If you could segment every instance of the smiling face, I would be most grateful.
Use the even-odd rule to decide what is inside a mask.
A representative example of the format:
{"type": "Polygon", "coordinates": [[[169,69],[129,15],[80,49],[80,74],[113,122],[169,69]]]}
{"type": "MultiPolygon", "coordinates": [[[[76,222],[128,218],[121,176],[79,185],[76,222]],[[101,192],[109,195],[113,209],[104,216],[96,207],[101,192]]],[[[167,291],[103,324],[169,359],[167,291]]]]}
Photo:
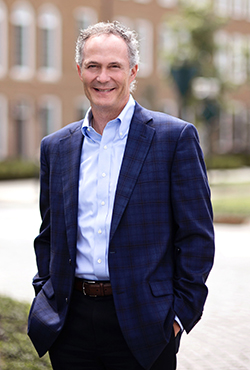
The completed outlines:
{"type": "Polygon", "coordinates": [[[130,84],[135,79],[138,67],[137,65],[131,69],[129,65],[129,61],[127,45],[123,39],[112,34],[109,35],[104,34],[90,37],[86,42],[84,48],[84,56],[82,68],[78,65],[78,73],[80,78],[83,83],[85,94],[89,100],[91,105],[93,114],[97,111],[110,115],[114,118],[118,116],[125,106],[128,101],[130,93],[130,84]]]}

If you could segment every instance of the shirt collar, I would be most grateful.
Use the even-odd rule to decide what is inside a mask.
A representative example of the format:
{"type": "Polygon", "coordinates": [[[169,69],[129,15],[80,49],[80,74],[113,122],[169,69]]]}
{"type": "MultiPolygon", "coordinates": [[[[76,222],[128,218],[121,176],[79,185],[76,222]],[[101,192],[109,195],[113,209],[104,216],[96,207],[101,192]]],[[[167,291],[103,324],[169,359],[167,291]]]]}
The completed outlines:
{"type": "MultiPolygon", "coordinates": [[[[122,138],[127,134],[130,126],[130,123],[134,113],[135,102],[132,96],[131,94],[126,105],[122,111],[117,118],[112,121],[119,121],[120,126],[119,131],[119,136],[122,138]]],[[[91,122],[93,117],[91,107],[90,107],[86,113],[86,114],[83,121],[81,131],[82,129],[82,134],[89,137],[89,136],[88,132],[91,126],[91,122]]]]}

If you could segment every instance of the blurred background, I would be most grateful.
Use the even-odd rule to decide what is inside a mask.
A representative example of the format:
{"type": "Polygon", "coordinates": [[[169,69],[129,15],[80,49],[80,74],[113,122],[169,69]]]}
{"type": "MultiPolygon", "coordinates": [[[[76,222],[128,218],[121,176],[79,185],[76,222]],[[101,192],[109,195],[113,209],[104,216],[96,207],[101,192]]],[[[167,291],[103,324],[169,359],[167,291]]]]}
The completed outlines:
{"type": "MultiPolygon", "coordinates": [[[[38,176],[39,168],[39,148],[42,137],[73,121],[81,119],[88,108],[88,102],[83,93],[82,85],[78,77],[74,60],[75,42],[80,29],[99,21],[118,20],[136,30],[139,36],[141,61],[135,98],[139,103],[150,109],[162,111],[182,118],[195,124],[198,129],[208,170],[244,168],[250,165],[250,0],[244,0],[150,0],[4,0],[0,0],[0,179],[24,178],[38,176]]],[[[233,188],[228,185],[226,190],[216,186],[215,212],[217,221],[222,219],[225,213],[238,218],[249,216],[250,210],[249,188],[241,183],[241,190],[237,195],[233,188]],[[221,201],[217,196],[233,196],[238,198],[231,205],[229,199],[221,201]]]]}
{"type": "Polygon", "coordinates": [[[74,63],[75,43],[80,29],[99,21],[118,20],[137,31],[139,36],[141,61],[137,89],[133,97],[143,106],[180,117],[195,124],[198,130],[205,157],[212,194],[216,235],[216,263],[208,283],[211,291],[203,319],[186,340],[184,335],[178,369],[189,370],[217,369],[250,369],[249,331],[250,325],[249,315],[250,295],[249,287],[250,241],[250,0],[29,0],[0,0],[0,295],[0,370],[33,369],[50,369],[47,359],[39,361],[25,335],[28,308],[33,296],[31,281],[36,271],[32,242],[39,229],[40,220],[38,207],[39,187],[39,146],[42,138],[69,123],[83,118],[88,106],[74,63]]]}

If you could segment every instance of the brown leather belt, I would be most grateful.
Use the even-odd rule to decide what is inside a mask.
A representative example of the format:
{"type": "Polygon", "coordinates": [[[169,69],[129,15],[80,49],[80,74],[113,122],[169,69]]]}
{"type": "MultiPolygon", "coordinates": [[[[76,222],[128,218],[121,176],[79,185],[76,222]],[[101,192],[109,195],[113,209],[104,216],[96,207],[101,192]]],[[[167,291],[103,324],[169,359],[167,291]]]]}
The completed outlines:
{"type": "Polygon", "coordinates": [[[83,294],[92,297],[94,297],[109,296],[113,294],[112,291],[111,283],[109,282],[91,281],[87,281],[83,279],[77,278],[75,278],[74,286],[74,290],[75,289],[82,292],[83,294]]]}

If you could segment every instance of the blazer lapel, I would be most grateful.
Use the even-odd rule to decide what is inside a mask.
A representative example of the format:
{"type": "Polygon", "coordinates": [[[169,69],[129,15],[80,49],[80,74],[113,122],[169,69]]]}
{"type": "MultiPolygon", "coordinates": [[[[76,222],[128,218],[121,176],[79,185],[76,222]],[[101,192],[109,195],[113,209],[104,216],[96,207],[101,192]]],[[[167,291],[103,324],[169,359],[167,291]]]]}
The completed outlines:
{"type": "Polygon", "coordinates": [[[80,162],[83,139],[83,136],[81,132],[81,128],[80,123],[74,130],[70,131],[69,135],[64,138],[60,140],[60,150],[61,162],[62,174],[63,194],[65,215],[65,219],[67,238],[71,257],[74,261],[76,251],[75,250],[76,243],[77,237],[77,228],[78,206],[78,193],[79,171],[80,162]]]}
{"type": "Polygon", "coordinates": [[[130,197],[139,175],[140,171],[149,149],[155,132],[154,128],[150,127],[147,123],[152,119],[149,112],[136,103],[135,112],[131,123],[124,156],[118,181],[113,212],[110,236],[110,240],[111,240],[116,230],[130,197]]]}

